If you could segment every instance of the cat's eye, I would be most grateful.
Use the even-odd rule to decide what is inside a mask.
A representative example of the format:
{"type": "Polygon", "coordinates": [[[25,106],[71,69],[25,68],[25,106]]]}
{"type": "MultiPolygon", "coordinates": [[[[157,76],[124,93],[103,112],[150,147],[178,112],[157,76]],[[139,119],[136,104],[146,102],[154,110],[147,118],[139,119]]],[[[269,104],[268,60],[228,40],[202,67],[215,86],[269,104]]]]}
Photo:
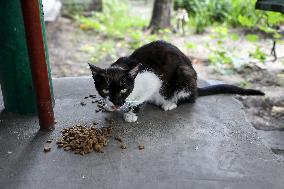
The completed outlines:
{"type": "Polygon", "coordinates": [[[127,91],[127,89],[124,89],[119,92],[123,93],[126,93],[127,91]]]}
{"type": "Polygon", "coordinates": [[[104,92],[102,93],[108,94],[109,92],[109,91],[105,89],[101,90],[104,92]]]}

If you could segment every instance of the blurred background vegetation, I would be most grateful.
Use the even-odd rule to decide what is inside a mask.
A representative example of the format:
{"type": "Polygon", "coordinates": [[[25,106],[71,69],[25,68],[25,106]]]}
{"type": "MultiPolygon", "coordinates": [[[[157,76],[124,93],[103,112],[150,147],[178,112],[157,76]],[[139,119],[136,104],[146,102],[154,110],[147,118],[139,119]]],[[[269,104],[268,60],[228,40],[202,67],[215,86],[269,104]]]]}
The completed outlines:
{"type": "MultiPolygon", "coordinates": [[[[190,22],[188,24],[194,27],[196,32],[204,32],[207,27],[213,25],[222,24],[226,24],[232,27],[240,27],[245,28],[251,30],[259,30],[264,32],[269,33],[277,32],[274,27],[284,22],[284,16],[280,13],[263,11],[255,10],[255,6],[256,0],[175,0],[174,5],[175,9],[180,8],[186,9],[189,13],[190,22]]],[[[279,37],[278,35],[274,37],[279,37]]]]}
{"type": "MultiPolygon", "coordinates": [[[[202,34],[210,33],[210,38],[218,41],[214,46],[206,44],[210,51],[207,57],[212,66],[223,73],[230,73],[232,66],[239,66],[242,58],[246,62],[251,61],[248,59],[254,59],[260,62],[265,62],[272,54],[265,50],[258,44],[259,38],[271,39],[270,49],[274,48],[272,44],[282,43],[283,31],[279,29],[284,20],[284,15],[274,12],[255,10],[255,4],[256,0],[172,0],[173,10],[171,14],[171,26],[166,28],[160,28],[154,32],[146,32],[151,19],[152,7],[147,5],[154,3],[146,0],[101,0],[101,6],[98,10],[90,12],[88,6],[92,0],[76,1],[78,0],[64,0],[63,16],[69,17],[76,22],[81,30],[88,32],[92,31],[95,34],[101,36],[104,40],[98,44],[88,45],[81,48],[82,51],[89,52],[93,54],[90,61],[96,63],[100,61],[107,55],[111,56],[114,59],[121,55],[116,49],[125,49],[124,51],[130,52],[142,45],[154,40],[171,40],[174,36],[181,35],[177,27],[177,18],[176,14],[177,10],[183,9],[187,11],[188,15],[188,20],[185,25],[183,35],[202,34]],[[225,43],[227,39],[237,41],[244,36],[247,41],[253,43],[253,47],[248,54],[249,58],[245,55],[244,57],[238,57],[233,53],[238,47],[228,48],[225,43]],[[149,11],[146,13],[137,12],[132,5],[136,3],[142,4],[141,9],[148,7],[149,11]],[[238,28],[236,33],[231,31],[238,28]],[[119,44],[119,48],[115,47],[119,44]]],[[[187,49],[194,50],[198,44],[189,41],[182,45],[187,49]]],[[[274,55],[274,59],[278,58],[274,55]]]]}
{"type": "Polygon", "coordinates": [[[207,79],[215,79],[244,87],[256,88],[266,92],[266,96],[262,98],[251,98],[239,97],[244,104],[249,119],[257,129],[280,129],[284,127],[284,45],[283,41],[284,27],[284,17],[281,13],[255,10],[256,0],[62,0],[63,5],[60,17],[54,22],[47,23],[47,36],[53,77],[91,75],[87,63],[91,62],[101,67],[107,67],[119,57],[129,55],[137,48],[149,42],[162,39],[174,44],[184,52],[190,58],[200,78],[207,79]]]}

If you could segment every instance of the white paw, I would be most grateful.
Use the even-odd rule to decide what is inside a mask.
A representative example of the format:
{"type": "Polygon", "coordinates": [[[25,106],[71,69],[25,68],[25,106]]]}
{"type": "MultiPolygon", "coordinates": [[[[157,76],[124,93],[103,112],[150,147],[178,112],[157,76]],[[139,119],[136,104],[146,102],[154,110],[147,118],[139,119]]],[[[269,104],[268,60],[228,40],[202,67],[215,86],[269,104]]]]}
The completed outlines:
{"type": "Polygon", "coordinates": [[[106,111],[111,112],[115,111],[116,110],[111,107],[107,105],[105,105],[104,108],[106,111]]]}
{"type": "Polygon", "coordinates": [[[177,106],[178,105],[172,102],[168,102],[168,103],[162,105],[162,108],[164,111],[168,111],[176,108],[177,106]]]}
{"type": "Polygon", "coordinates": [[[125,122],[136,122],[138,118],[138,116],[136,116],[136,114],[132,112],[127,112],[129,113],[125,113],[123,114],[125,122]]]}

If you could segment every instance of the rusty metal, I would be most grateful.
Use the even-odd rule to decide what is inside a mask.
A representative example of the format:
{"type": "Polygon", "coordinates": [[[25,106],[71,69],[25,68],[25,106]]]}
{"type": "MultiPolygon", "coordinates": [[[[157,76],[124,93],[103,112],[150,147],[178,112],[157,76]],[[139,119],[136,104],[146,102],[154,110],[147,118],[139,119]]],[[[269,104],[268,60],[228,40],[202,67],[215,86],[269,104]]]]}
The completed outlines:
{"type": "Polygon", "coordinates": [[[36,90],[37,106],[40,128],[43,130],[50,130],[54,129],[54,114],[52,105],[52,101],[49,82],[48,77],[48,70],[46,62],[43,34],[41,26],[39,0],[21,0],[26,36],[28,47],[32,75],[34,86],[36,90]]]}

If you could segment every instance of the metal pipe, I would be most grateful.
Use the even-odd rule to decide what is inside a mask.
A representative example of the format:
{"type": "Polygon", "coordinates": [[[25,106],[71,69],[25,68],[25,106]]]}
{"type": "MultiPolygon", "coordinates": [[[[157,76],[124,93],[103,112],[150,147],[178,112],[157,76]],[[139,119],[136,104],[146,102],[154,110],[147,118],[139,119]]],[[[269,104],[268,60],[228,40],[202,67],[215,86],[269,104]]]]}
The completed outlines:
{"type": "Polygon", "coordinates": [[[40,126],[41,130],[50,130],[54,129],[54,114],[52,105],[52,101],[49,83],[48,76],[48,71],[46,61],[44,43],[43,34],[41,26],[39,0],[21,0],[21,3],[24,21],[26,37],[27,42],[33,81],[36,92],[37,108],[40,126]]]}

